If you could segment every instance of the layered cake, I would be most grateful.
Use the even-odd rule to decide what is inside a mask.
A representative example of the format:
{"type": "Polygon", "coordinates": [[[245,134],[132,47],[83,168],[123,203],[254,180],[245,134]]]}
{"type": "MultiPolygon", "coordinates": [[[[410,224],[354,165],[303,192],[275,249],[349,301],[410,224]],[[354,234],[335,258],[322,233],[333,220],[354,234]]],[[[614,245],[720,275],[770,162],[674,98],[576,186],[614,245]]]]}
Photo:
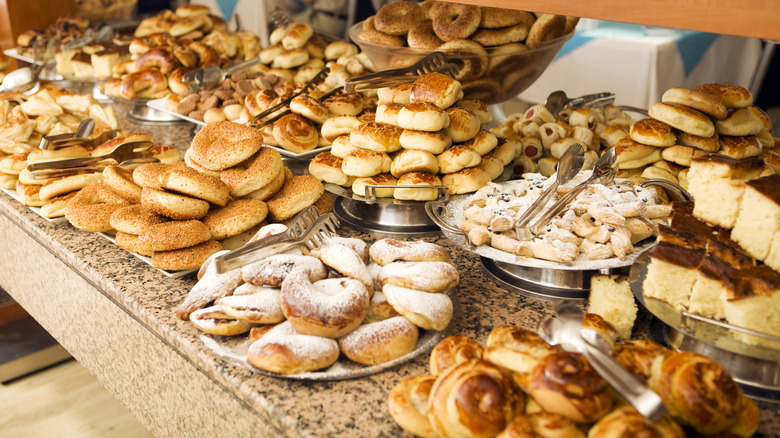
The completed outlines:
{"type": "MultiPolygon", "coordinates": [[[[775,259],[768,260],[770,252],[780,230],[780,175],[772,175],[749,181],[745,185],[745,190],[736,221],[732,233],[733,239],[752,256],[759,260],[763,260],[775,269],[780,269],[780,265],[775,259]]],[[[776,253],[780,248],[776,248],[776,253]]]]}

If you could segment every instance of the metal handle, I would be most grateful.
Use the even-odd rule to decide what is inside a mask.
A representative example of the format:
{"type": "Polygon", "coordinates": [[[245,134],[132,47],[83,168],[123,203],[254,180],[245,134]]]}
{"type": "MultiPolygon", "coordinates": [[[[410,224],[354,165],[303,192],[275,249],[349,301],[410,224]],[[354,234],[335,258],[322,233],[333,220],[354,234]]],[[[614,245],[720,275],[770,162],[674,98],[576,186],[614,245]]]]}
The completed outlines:
{"type": "Polygon", "coordinates": [[[633,112],[644,115],[646,118],[649,114],[647,109],[644,109],[636,107],[625,105],[619,105],[618,108],[619,109],[623,111],[633,112]]]}
{"type": "Polygon", "coordinates": [[[516,222],[515,227],[520,229],[525,228],[528,224],[544,207],[555,192],[558,186],[557,180],[555,180],[531,205],[516,222]]]}
{"type": "Polygon", "coordinates": [[[604,106],[614,103],[615,97],[616,97],[615,93],[609,92],[603,92],[582,96],[573,99],[564,106],[564,108],[588,108],[604,106]]]}
{"type": "Polygon", "coordinates": [[[259,240],[236,250],[219,256],[214,259],[215,267],[218,273],[223,273],[264,259],[268,257],[298,246],[305,243],[299,240],[284,240],[267,245],[269,241],[259,240]]]}
{"type": "Polygon", "coordinates": [[[440,213],[446,209],[446,203],[436,200],[434,201],[429,201],[425,203],[425,211],[433,222],[442,229],[451,233],[466,236],[465,232],[459,228],[448,223],[444,219],[440,213]]]}
{"type": "Polygon", "coordinates": [[[237,63],[227,67],[223,70],[223,74],[230,74],[238,72],[251,67],[261,62],[259,56],[237,63]]]}
{"type": "Polygon", "coordinates": [[[693,199],[692,195],[684,189],[679,185],[667,180],[659,179],[651,179],[643,181],[639,184],[641,187],[654,186],[652,185],[658,186],[662,188],[675,199],[672,200],[677,201],[684,201],[693,199]]]}
{"type": "Polygon", "coordinates": [[[695,331],[696,322],[702,322],[732,331],[769,340],[775,342],[780,343],[780,337],[767,333],[757,331],[743,327],[734,325],[721,321],[695,314],[685,311],[681,311],[681,322],[683,326],[679,328],[683,329],[692,335],[695,331]],[[692,324],[690,320],[694,321],[692,324]]]}
{"type": "Polygon", "coordinates": [[[575,187],[569,192],[563,195],[550,209],[545,212],[539,220],[528,228],[533,235],[538,235],[540,229],[547,225],[551,220],[566,209],[569,205],[593,180],[592,176],[582,183],[575,187]]]}

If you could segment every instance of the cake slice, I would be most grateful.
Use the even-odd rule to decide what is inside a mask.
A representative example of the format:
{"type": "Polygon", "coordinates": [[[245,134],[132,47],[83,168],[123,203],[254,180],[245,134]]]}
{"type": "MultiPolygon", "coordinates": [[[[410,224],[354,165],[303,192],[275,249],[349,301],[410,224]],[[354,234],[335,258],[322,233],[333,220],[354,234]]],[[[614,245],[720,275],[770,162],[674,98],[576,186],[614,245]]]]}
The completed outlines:
{"type": "Polygon", "coordinates": [[[767,257],[764,261],[765,264],[771,267],[777,271],[780,271],[780,231],[775,233],[775,234],[770,245],[770,249],[769,253],[767,257]]]}
{"type": "Polygon", "coordinates": [[[649,253],[651,260],[647,267],[647,274],[643,286],[643,295],[647,298],[653,298],[661,300],[678,310],[688,310],[691,292],[698,277],[697,269],[705,257],[705,250],[682,247],[668,242],[660,241],[649,253]]]}
{"type": "MultiPolygon", "coordinates": [[[[780,281],[780,274],[766,265],[759,265],[752,268],[737,270],[728,275],[730,282],[724,285],[728,287],[724,310],[726,320],[733,325],[773,335],[780,336],[780,281]]],[[[749,344],[776,348],[780,348],[780,343],[775,342],[755,336],[739,333],[734,333],[735,338],[749,344]]]]}
{"type": "Polygon", "coordinates": [[[703,316],[715,319],[725,319],[724,306],[726,299],[726,291],[729,287],[723,285],[728,285],[729,281],[728,275],[735,271],[734,267],[712,254],[706,254],[701,264],[697,270],[699,274],[694,284],[690,297],[688,311],[703,316]]]}
{"type": "Polygon", "coordinates": [[[780,175],[772,175],[752,180],[747,182],[737,218],[732,233],[732,238],[752,256],[759,260],[764,260],[768,257],[774,236],[780,229],[780,175]]]}
{"type": "Polygon", "coordinates": [[[611,275],[599,274],[591,277],[590,284],[590,291],[587,308],[588,313],[599,315],[613,326],[617,332],[618,340],[630,340],[632,330],[637,314],[638,309],[627,277],[618,275],[611,275]]]}
{"type": "Polygon", "coordinates": [[[745,182],[759,177],[764,168],[763,162],[759,159],[750,159],[740,160],[720,155],[710,154],[692,160],[688,176],[688,190],[695,199],[694,209],[693,213],[695,217],[712,224],[731,229],[735,223],[745,188],[745,182]]]}

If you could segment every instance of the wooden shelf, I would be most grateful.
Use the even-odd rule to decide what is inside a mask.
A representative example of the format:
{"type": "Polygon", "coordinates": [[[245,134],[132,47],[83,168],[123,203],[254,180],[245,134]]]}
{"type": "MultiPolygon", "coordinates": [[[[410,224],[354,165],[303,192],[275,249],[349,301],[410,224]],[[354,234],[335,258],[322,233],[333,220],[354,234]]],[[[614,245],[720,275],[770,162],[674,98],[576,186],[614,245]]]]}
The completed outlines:
{"type": "Polygon", "coordinates": [[[597,19],[682,29],[776,40],[780,40],[780,2],[773,0],[656,0],[644,1],[600,0],[593,2],[573,2],[569,0],[526,0],[519,2],[512,0],[457,0],[457,2],[486,6],[528,10],[597,19]]]}

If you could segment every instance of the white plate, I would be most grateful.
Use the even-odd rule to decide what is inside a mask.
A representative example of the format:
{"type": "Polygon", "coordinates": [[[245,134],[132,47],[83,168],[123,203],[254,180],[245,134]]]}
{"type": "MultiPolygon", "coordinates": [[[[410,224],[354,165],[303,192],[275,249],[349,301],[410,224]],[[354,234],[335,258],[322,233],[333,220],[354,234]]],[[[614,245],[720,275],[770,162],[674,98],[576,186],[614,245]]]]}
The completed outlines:
{"type": "Polygon", "coordinates": [[[13,49],[7,49],[3,51],[4,54],[9,57],[26,62],[31,64],[35,64],[36,62],[34,59],[26,56],[19,54],[16,48],[11,48],[13,49]]]}
{"type": "MultiPolygon", "coordinates": [[[[67,222],[67,220],[64,216],[52,218],[48,218],[41,213],[41,207],[27,207],[41,217],[51,223],[58,223],[67,222]]],[[[14,190],[0,189],[7,194],[20,203],[24,204],[23,203],[17,192],[14,190]]]]}
{"type": "MultiPolygon", "coordinates": [[[[147,106],[154,109],[200,126],[206,126],[205,122],[191,118],[187,116],[168,110],[165,106],[164,102],[165,98],[161,98],[157,99],[154,99],[147,102],[147,106]]],[[[322,152],[329,151],[332,146],[326,146],[318,148],[298,154],[275,146],[265,145],[268,147],[278,151],[281,155],[300,160],[310,159],[311,158],[322,152]]]]}

